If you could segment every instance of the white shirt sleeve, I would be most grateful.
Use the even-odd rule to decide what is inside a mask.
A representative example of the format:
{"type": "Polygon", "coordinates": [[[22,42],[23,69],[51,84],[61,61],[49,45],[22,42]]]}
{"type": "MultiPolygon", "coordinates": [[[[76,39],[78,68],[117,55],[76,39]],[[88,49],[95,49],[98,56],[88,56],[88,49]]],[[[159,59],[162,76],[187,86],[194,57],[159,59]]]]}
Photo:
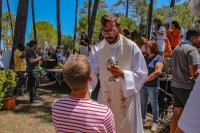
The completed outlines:
{"type": "Polygon", "coordinates": [[[90,90],[88,91],[92,92],[95,88],[98,82],[98,80],[97,76],[99,73],[99,63],[98,58],[96,54],[97,54],[97,52],[95,48],[95,46],[93,46],[89,55],[89,59],[91,70],[92,80],[90,84],[90,90]]]}
{"type": "Polygon", "coordinates": [[[139,48],[135,45],[133,45],[133,54],[132,60],[131,71],[129,70],[123,70],[124,74],[124,80],[122,80],[122,87],[125,98],[126,97],[133,95],[139,92],[145,81],[148,75],[148,71],[146,65],[146,61],[145,63],[144,57],[142,53],[139,48]]]}

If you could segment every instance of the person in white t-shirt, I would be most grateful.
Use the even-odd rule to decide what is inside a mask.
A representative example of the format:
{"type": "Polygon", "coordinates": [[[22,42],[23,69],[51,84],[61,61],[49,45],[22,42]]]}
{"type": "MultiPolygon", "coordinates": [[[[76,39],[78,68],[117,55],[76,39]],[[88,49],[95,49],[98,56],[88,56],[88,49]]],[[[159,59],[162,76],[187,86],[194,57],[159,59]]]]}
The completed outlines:
{"type": "Polygon", "coordinates": [[[155,36],[156,42],[158,46],[159,50],[159,54],[164,57],[165,45],[166,34],[166,30],[162,23],[160,19],[157,18],[153,20],[153,22],[155,26],[155,32],[153,33],[155,36]]]}

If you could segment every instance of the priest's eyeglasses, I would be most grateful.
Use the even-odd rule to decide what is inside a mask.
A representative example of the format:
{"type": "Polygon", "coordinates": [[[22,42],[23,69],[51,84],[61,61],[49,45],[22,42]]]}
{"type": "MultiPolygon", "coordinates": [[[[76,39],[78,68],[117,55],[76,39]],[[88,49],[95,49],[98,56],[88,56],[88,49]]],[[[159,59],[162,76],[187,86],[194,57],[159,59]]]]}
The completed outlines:
{"type": "Polygon", "coordinates": [[[102,34],[107,34],[113,32],[111,33],[116,32],[117,28],[115,27],[112,28],[107,30],[102,28],[102,34]]]}

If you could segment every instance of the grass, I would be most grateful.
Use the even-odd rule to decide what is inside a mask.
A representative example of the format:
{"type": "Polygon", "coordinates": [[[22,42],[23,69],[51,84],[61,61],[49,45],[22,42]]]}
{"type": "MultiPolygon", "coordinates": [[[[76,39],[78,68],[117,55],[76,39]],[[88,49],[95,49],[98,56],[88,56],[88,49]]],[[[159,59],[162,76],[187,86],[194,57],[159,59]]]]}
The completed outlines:
{"type": "Polygon", "coordinates": [[[43,99],[41,100],[41,104],[32,105],[28,104],[29,100],[29,97],[28,92],[25,96],[21,96],[17,98],[17,105],[14,111],[8,111],[4,110],[0,111],[0,133],[53,133],[55,132],[54,128],[52,124],[51,115],[51,105],[54,100],[59,98],[63,96],[69,92],[69,88],[68,90],[65,86],[63,86],[59,88],[55,86],[47,86],[49,87],[38,88],[39,96],[43,99]]]}

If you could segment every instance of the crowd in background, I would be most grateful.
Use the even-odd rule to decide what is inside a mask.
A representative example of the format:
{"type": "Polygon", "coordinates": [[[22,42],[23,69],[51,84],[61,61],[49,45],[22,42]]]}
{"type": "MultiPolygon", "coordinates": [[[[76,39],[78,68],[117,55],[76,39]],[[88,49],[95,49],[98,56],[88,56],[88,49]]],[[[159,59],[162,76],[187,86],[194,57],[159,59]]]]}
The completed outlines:
{"type": "MultiPolygon", "coordinates": [[[[148,76],[145,82],[143,87],[140,92],[141,102],[141,106],[143,123],[145,123],[145,118],[147,109],[148,97],[151,99],[151,103],[153,116],[153,124],[151,130],[156,131],[157,130],[159,114],[158,99],[160,84],[159,77],[161,74],[166,63],[165,58],[171,58],[175,62],[172,66],[173,72],[167,73],[172,76],[172,87],[177,89],[173,89],[174,98],[179,98],[175,100],[181,103],[175,103],[175,109],[178,108],[175,112],[173,121],[171,126],[175,131],[177,123],[185,104],[195,82],[188,83],[192,85],[188,88],[181,87],[180,84],[185,84],[184,80],[187,80],[196,76],[186,72],[191,70],[187,69],[193,65],[198,65],[198,61],[193,58],[197,58],[196,48],[200,48],[200,42],[199,38],[194,39],[194,37],[198,37],[199,35],[198,31],[194,30],[190,30],[186,33],[186,39],[181,32],[181,27],[176,20],[169,24],[164,24],[157,18],[153,20],[153,25],[151,39],[147,39],[145,34],[140,32],[136,30],[131,33],[128,29],[124,29],[121,33],[126,37],[135,42],[141,50],[144,56],[146,63],[148,71],[148,76]],[[192,53],[185,54],[190,62],[189,63],[182,57],[181,52],[185,52],[189,49],[196,52],[192,53]],[[180,47],[184,44],[191,44],[191,46],[187,46],[183,51],[180,47]],[[183,79],[183,81],[178,81],[181,76],[188,79],[183,79]],[[183,93],[187,93],[187,97],[183,97],[183,93]],[[178,57],[183,58],[180,62],[178,57]],[[181,64],[176,64],[177,61],[181,64]],[[177,92],[178,89],[181,92],[177,92]],[[182,109],[180,112],[180,108],[182,109]]],[[[78,52],[69,48],[63,48],[61,49],[50,47],[43,49],[37,48],[37,42],[33,41],[29,41],[26,48],[23,43],[18,43],[16,50],[14,52],[14,70],[17,74],[19,80],[18,81],[17,86],[15,90],[15,95],[23,95],[21,88],[26,72],[28,76],[28,84],[30,92],[30,103],[34,103],[39,99],[36,93],[37,83],[37,68],[40,62],[45,69],[54,68],[60,62],[65,62],[71,53],[72,54],[79,53],[88,56],[89,54],[89,40],[84,32],[82,31],[80,41],[80,51],[78,52]]],[[[2,59],[3,52],[4,51],[0,50],[0,69],[4,69],[5,65],[3,64],[2,59]]],[[[104,40],[101,32],[99,36],[99,41],[104,40]]],[[[200,26],[200,22],[198,19],[198,23],[200,26]]]]}
{"type": "MultiPolygon", "coordinates": [[[[155,18],[153,21],[151,40],[147,39],[145,34],[141,32],[136,30],[131,33],[128,29],[124,29],[121,33],[126,37],[135,42],[141,50],[143,52],[148,70],[148,75],[147,80],[144,85],[140,92],[141,102],[141,107],[143,123],[145,123],[145,119],[147,108],[148,99],[150,98],[153,117],[153,124],[151,130],[156,131],[157,130],[159,114],[158,98],[160,86],[160,82],[159,77],[163,74],[164,70],[168,75],[172,76],[171,83],[171,87],[174,103],[174,115],[173,115],[170,127],[170,132],[173,133],[177,128],[177,132],[181,132],[177,124],[186,103],[191,91],[192,91],[197,75],[198,66],[200,62],[198,50],[200,47],[200,40],[199,36],[200,20],[196,20],[197,27],[193,29],[189,29],[186,33],[182,33],[181,26],[177,21],[173,21],[170,23],[163,24],[160,19],[155,18]]],[[[99,41],[103,40],[101,32],[99,41]]]]}

